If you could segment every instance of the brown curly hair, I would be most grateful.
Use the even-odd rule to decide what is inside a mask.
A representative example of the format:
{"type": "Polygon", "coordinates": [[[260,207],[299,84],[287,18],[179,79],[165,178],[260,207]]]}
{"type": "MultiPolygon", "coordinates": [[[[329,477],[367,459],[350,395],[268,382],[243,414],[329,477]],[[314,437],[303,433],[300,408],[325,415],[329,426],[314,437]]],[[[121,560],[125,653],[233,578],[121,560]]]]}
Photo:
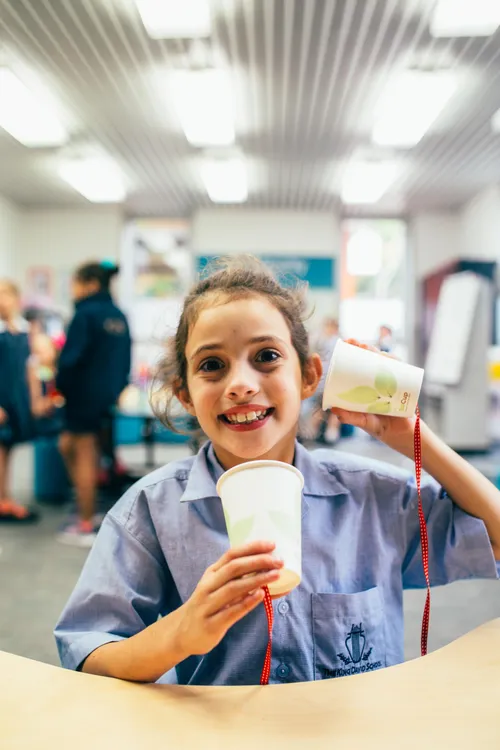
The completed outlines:
{"type": "Polygon", "coordinates": [[[269,267],[253,256],[243,255],[234,257],[218,259],[209,270],[208,275],[204,273],[185,298],[182,311],[176,333],[167,343],[165,355],[160,361],[156,372],[152,396],[153,411],[160,421],[171,429],[176,430],[175,420],[172,414],[172,402],[178,392],[187,388],[187,362],[185,352],[189,334],[203,309],[209,306],[225,304],[229,301],[256,296],[264,297],[280,311],[288,325],[293,345],[297,352],[301,369],[303,373],[309,358],[309,338],[304,322],[306,318],[305,284],[297,284],[292,288],[288,288],[279,282],[269,267]]]}

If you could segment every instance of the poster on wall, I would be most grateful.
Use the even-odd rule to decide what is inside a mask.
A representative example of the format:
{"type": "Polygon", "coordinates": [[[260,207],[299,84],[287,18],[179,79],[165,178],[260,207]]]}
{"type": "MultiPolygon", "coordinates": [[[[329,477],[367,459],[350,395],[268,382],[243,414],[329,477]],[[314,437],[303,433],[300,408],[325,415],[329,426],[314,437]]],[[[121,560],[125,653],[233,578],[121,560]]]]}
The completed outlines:
{"type": "Polygon", "coordinates": [[[121,258],[121,274],[120,301],[128,316],[135,345],[135,355],[141,359],[141,365],[155,363],[167,337],[175,331],[184,297],[193,281],[193,264],[190,243],[190,223],[183,219],[137,219],[128,222],[124,231],[121,258]]]}
{"type": "MultiPolygon", "coordinates": [[[[317,255],[312,251],[310,255],[282,255],[264,254],[258,257],[270,267],[280,282],[286,286],[293,287],[301,283],[307,285],[307,311],[305,323],[310,332],[313,336],[317,334],[326,318],[338,317],[338,297],[336,281],[336,258],[317,255]]],[[[214,254],[196,257],[197,271],[202,275],[210,270],[216,261],[218,256],[214,254]]]]}
{"type": "Polygon", "coordinates": [[[24,301],[26,305],[40,307],[47,307],[51,306],[54,300],[53,275],[52,269],[47,266],[34,266],[27,269],[27,274],[24,301]]]}
{"type": "MultiPolygon", "coordinates": [[[[335,279],[335,259],[328,257],[273,255],[264,255],[259,258],[271,268],[282,283],[289,286],[293,286],[298,282],[306,282],[310,289],[333,289],[335,279]]],[[[214,255],[200,256],[196,258],[197,270],[202,274],[214,264],[218,256],[214,255]]]]}

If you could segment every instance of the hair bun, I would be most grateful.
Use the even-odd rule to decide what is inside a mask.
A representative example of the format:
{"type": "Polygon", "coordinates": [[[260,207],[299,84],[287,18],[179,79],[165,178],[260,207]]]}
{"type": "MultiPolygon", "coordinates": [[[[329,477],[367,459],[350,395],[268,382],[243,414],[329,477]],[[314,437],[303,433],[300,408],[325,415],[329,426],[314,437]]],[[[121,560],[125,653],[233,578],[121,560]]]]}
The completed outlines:
{"type": "Polygon", "coordinates": [[[119,267],[114,261],[107,259],[103,259],[100,263],[101,268],[105,269],[108,273],[110,277],[115,275],[119,273],[119,267]]]}

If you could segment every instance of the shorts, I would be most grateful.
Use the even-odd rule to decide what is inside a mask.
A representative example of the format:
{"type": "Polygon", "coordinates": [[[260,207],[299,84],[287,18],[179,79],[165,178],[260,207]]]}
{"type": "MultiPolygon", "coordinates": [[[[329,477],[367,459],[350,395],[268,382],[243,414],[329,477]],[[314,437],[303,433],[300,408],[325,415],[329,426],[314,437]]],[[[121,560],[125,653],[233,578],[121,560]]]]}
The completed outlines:
{"type": "Polygon", "coordinates": [[[87,411],[86,412],[81,409],[71,408],[66,403],[64,418],[63,431],[78,435],[91,434],[99,434],[105,421],[110,415],[110,409],[87,411]]]}

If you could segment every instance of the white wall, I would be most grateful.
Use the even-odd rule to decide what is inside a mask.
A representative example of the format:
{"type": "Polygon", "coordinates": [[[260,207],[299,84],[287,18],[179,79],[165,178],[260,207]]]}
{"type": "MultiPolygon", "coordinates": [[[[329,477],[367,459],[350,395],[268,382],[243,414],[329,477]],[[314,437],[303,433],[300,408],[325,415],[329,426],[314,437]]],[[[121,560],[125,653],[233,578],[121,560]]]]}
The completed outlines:
{"type": "Polygon", "coordinates": [[[409,223],[409,241],[412,260],[413,272],[416,279],[420,279],[454,259],[462,255],[463,242],[462,233],[461,216],[459,212],[424,213],[414,216],[409,223]]]}
{"type": "Polygon", "coordinates": [[[481,192],[464,207],[461,216],[461,227],[463,243],[462,248],[464,257],[482,260],[491,260],[496,261],[500,260],[500,187],[492,186],[481,192]]]}
{"type": "Polygon", "coordinates": [[[53,273],[55,303],[66,305],[65,292],[70,274],[80,264],[91,260],[108,258],[114,260],[119,258],[121,233],[123,225],[122,209],[118,206],[72,209],[27,210],[23,214],[19,235],[19,251],[15,259],[14,269],[16,278],[23,287],[26,283],[28,270],[33,267],[50,266],[53,273]]]}
{"type": "Polygon", "coordinates": [[[295,254],[335,257],[339,255],[340,239],[339,220],[334,214],[319,212],[301,212],[284,210],[222,209],[202,209],[196,213],[193,220],[192,237],[193,248],[198,255],[219,253],[236,254],[240,253],[265,254],[295,254]]]}
{"type": "Polygon", "coordinates": [[[13,260],[20,251],[19,242],[19,236],[21,217],[21,212],[15,205],[0,195],[0,277],[12,277],[15,273],[13,260]]]}

